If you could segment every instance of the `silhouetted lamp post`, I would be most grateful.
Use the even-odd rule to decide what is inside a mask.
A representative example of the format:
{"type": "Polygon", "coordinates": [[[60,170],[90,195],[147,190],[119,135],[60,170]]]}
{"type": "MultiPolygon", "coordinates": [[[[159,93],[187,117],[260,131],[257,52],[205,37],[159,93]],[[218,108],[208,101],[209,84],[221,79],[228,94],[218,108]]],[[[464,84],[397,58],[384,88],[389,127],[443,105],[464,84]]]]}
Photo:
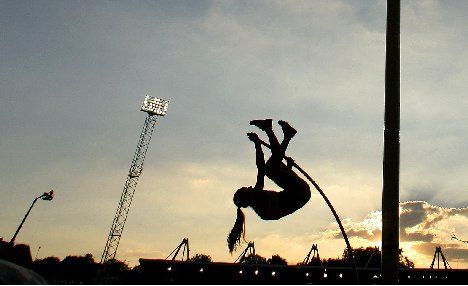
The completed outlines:
{"type": "Polygon", "coordinates": [[[24,217],[22,221],[18,227],[14,235],[10,241],[11,242],[9,242],[12,246],[14,242],[16,238],[16,237],[23,225],[31,210],[38,199],[46,200],[48,201],[52,200],[54,195],[54,191],[52,189],[50,192],[46,192],[39,196],[34,199],[30,207],[24,217]]]}

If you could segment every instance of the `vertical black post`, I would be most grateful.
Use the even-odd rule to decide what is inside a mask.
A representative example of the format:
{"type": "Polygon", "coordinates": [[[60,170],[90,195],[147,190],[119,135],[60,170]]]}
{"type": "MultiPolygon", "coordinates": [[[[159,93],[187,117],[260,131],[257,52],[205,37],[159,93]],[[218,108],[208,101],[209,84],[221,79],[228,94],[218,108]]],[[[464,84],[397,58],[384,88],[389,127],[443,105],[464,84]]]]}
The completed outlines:
{"type": "Polygon", "coordinates": [[[387,0],[386,54],[385,79],[385,119],[384,142],[383,175],[382,218],[382,276],[384,284],[398,284],[399,238],[399,168],[400,140],[399,136],[400,126],[400,0],[387,0]]]}

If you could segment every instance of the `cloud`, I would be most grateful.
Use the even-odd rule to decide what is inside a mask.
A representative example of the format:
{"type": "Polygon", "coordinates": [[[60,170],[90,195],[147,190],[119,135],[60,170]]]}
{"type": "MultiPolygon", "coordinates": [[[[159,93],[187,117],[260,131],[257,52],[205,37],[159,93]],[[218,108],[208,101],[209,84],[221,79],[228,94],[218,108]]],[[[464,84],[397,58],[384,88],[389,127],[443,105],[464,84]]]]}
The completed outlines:
{"type": "Polygon", "coordinates": [[[400,230],[400,241],[417,241],[430,242],[434,239],[434,235],[429,233],[417,233],[419,232],[408,233],[405,231],[401,232],[400,230]]]}
{"type": "Polygon", "coordinates": [[[423,239],[420,241],[430,241],[432,240],[427,240],[429,237],[434,236],[438,229],[442,229],[446,227],[442,222],[446,222],[455,217],[460,217],[468,219],[468,208],[445,208],[433,205],[423,201],[414,201],[412,202],[405,202],[400,204],[401,209],[400,214],[401,223],[400,224],[400,234],[410,235],[406,237],[404,235],[402,240],[414,241],[418,238],[423,239]]]}
{"type": "Polygon", "coordinates": [[[162,251],[157,250],[139,249],[127,249],[120,254],[121,255],[125,257],[130,260],[136,260],[140,258],[150,258],[159,257],[157,258],[163,257],[168,254],[162,252],[162,251]]]}
{"type": "MultiPolygon", "coordinates": [[[[468,235],[468,208],[447,208],[434,205],[424,201],[411,201],[400,203],[400,243],[407,255],[424,259],[423,265],[432,258],[436,246],[441,246],[444,253],[449,261],[455,261],[459,263],[468,263],[468,249],[461,243],[455,243],[451,238],[452,234],[456,233],[461,234],[463,238],[468,235]]],[[[344,219],[343,224],[350,239],[354,239],[356,243],[360,243],[369,245],[373,245],[381,240],[381,211],[375,211],[366,216],[362,221],[355,222],[350,219],[344,219]]],[[[341,233],[335,223],[334,226],[321,232],[322,238],[329,239],[341,239],[341,233]]],[[[417,265],[419,261],[415,261],[417,265]]]]}
{"type": "Polygon", "coordinates": [[[405,225],[412,226],[413,226],[419,221],[423,220],[425,216],[425,212],[423,208],[425,202],[421,201],[415,201],[413,202],[409,202],[401,203],[399,204],[405,206],[404,208],[400,213],[400,217],[405,217],[405,225]]]}
{"type": "MultiPolygon", "coordinates": [[[[361,221],[356,223],[349,219],[344,219],[342,222],[348,236],[349,237],[355,237],[363,239],[370,241],[377,241],[381,239],[381,211],[375,211],[368,215],[361,221]]],[[[343,234],[337,229],[330,229],[323,232],[324,235],[332,239],[341,239],[343,234]]]]}

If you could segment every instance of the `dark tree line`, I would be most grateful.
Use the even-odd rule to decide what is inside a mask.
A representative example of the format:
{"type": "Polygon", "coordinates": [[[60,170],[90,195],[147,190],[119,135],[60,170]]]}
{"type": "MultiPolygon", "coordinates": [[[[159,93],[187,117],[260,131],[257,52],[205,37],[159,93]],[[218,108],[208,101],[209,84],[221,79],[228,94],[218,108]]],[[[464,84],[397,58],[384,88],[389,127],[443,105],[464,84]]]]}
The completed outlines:
{"type": "MultiPolygon", "coordinates": [[[[94,258],[93,255],[88,253],[83,256],[68,255],[62,261],[57,257],[48,257],[41,259],[33,260],[31,269],[45,278],[49,283],[70,284],[94,284],[94,280],[100,265],[94,258]]],[[[118,277],[119,281],[131,280],[136,277],[138,277],[138,267],[130,268],[125,262],[114,260],[112,264],[110,276],[114,277],[118,277]]]]}
{"type": "Polygon", "coordinates": [[[276,254],[269,258],[268,259],[260,255],[256,254],[250,254],[244,257],[242,264],[243,263],[247,264],[274,265],[288,265],[286,259],[285,259],[280,256],[276,254]]]}
{"type": "Polygon", "coordinates": [[[200,262],[211,263],[212,261],[212,260],[211,256],[203,254],[197,254],[193,256],[187,261],[192,262],[200,262]]]}
{"type": "MultiPolygon", "coordinates": [[[[357,267],[380,268],[381,266],[381,250],[377,247],[361,247],[353,249],[354,259],[357,267]]],[[[348,266],[348,252],[345,248],[341,257],[335,258],[330,258],[322,260],[322,264],[325,266],[341,266],[345,267],[348,266]]],[[[403,251],[401,248],[399,252],[400,254],[399,263],[398,268],[414,268],[414,263],[408,259],[409,258],[403,255],[403,251]]],[[[312,261],[309,264],[317,265],[317,261],[312,261]]]]}
{"type": "MultiPolygon", "coordinates": [[[[353,249],[354,258],[357,267],[380,268],[381,266],[381,250],[377,247],[361,247],[353,249]]],[[[323,265],[325,267],[349,267],[348,261],[348,252],[345,248],[341,257],[324,259],[320,261],[316,258],[311,259],[307,265],[301,262],[296,265],[309,266],[319,266],[323,265]]],[[[253,264],[285,265],[288,265],[287,261],[279,255],[274,255],[269,259],[257,254],[250,254],[244,258],[244,263],[253,264]]],[[[414,263],[405,256],[403,255],[403,251],[401,248],[400,251],[399,268],[414,268],[414,263]]]]}
{"type": "MultiPolygon", "coordinates": [[[[0,239],[0,259],[8,261],[31,270],[39,274],[50,283],[55,284],[93,284],[97,272],[100,264],[96,262],[92,254],[86,254],[83,256],[70,255],[61,260],[57,257],[48,257],[41,259],[32,260],[31,252],[29,245],[21,244],[10,244],[0,239]]],[[[124,261],[113,260],[110,275],[116,277],[121,281],[132,281],[138,277],[138,267],[130,268],[124,261]]]]}

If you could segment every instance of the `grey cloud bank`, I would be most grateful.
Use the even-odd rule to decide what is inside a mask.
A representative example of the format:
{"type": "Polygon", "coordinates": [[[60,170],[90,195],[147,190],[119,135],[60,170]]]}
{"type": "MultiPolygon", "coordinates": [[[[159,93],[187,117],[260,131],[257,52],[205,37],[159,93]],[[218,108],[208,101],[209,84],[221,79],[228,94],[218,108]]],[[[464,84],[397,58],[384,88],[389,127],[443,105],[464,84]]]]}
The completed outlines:
{"type": "MultiPolygon", "coordinates": [[[[424,257],[424,261],[415,261],[417,267],[429,267],[424,262],[432,259],[436,246],[441,246],[446,258],[450,261],[467,264],[468,263],[467,250],[464,244],[452,239],[452,234],[461,233],[465,234],[467,230],[468,214],[468,207],[462,208],[447,208],[430,204],[424,201],[409,201],[400,203],[400,240],[403,246],[404,252],[412,251],[416,252],[424,257]]],[[[372,243],[381,240],[381,212],[374,212],[367,216],[364,220],[355,223],[351,221],[347,221],[346,226],[348,237],[361,239],[372,243]]],[[[335,228],[324,231],[322,235],[335,239],[342,239],[338,229],[335,228]]]]}

